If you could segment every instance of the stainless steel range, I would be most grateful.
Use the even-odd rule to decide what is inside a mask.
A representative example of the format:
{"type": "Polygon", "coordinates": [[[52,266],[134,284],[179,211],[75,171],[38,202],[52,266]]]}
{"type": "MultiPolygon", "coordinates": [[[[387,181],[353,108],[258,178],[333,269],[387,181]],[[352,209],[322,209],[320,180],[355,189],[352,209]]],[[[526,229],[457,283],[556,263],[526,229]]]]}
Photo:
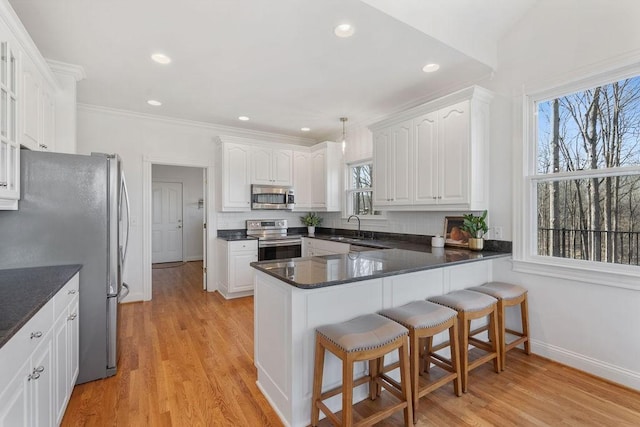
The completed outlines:
{"type": "Polygon", "coordinates": [[[287,220],[283,219],[278,219],[274,220],[246,220],[247,235],[258,238],[258,261],[296,258],[301,256],[301,235],[288,235],[288,229],[287,220]]]}

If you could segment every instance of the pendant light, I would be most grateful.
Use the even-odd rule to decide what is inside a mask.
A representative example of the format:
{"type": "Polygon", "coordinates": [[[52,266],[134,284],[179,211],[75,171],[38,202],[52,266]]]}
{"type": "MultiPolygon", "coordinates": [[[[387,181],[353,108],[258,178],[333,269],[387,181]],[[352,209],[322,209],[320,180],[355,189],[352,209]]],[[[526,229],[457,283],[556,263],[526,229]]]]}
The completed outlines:
{"type": "Polygon", "coordinates": [[[346,148],[346,135],[345,124],[348,119],[347,117],[341,117],[340,120],[342,123],[342,152],[344,155],[346,148]]]}

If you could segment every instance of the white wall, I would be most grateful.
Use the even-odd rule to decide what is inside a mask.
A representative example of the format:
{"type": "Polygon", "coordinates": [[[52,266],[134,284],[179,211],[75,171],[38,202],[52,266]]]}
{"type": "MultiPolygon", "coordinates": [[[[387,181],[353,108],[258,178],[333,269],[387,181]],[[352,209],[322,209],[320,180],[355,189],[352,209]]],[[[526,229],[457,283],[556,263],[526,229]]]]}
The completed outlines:
{"type": "Polygon", "coordinates": [[[186,167],[165,165],[152,165],[152,176],[153,182],[167,182],[182,183],[183,193],[182,201],[183,205],[183,258],[188,261],[202,260],[203,254],[203,235],[204,207],[199,207],[198,200],[204,198],[203,177],[203,168],[186,167]]]}
{"type": "MultiPolygon", "coordinates": [[[[523,137],[521,108],[523,91],[556,86],[606,70],[616,63],[624,63],[627,58],[640,58],[640,35],[636,20],[640,13],[640,2],[629,0],[610,1],[604,0],[540,0],[527,16],[506,35],[499,45],[499,67],[492,81],[485,85],[499,94],[492,106],[491,189],[490,217],[502,225],[508,238],[514,235],[514,246],[519,243],[513,230],[522,224],[518,182],[523,173],[522,158],[523,137]]],[[[574,280],[514,272],[510,262],[495,263],[494,279],[519,283],[529,288],[533,352],[640,390],[640,287],[630,290],[574,280]]]]}

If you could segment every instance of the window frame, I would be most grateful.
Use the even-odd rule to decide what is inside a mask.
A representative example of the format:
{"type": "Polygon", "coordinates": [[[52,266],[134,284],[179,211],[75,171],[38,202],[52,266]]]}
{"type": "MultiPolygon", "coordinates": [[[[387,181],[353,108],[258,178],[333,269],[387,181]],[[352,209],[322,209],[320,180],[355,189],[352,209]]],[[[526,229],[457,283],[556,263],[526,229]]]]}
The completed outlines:
{"type": "Polygon", "coordinates": [[[604,70],[582,70],[558,84],[541,86],[529,85],[523,86],[522,105],[522,146],[514,151],[514,164],[521,165],[521,174],[514,170],[514,189],[513,220],[514,224],[513,271],[554,277],[576,281],[636,290],[640,289],[640,267],[632,265],[620,264],[537,255],[537,184],[541,182],[611,176],[640,174],[640,166],[626,166],[618,168],[598,169],[596,174],[593,170],[544,174],[537,173],[537,103],[628,78],[640,76],[640,67],[637,62],[629,61],[604,70]]]}
{"type": "Polygon", "coordinates": [[[352,193],[371,191],[373,197],[373,187],[361,188],[352,188],[352,168],[363,166],[369,164],[373,168],[373,158],[369,158],[356,161],[345,163],[345,182],[344,209],[342,213],[343,219],[347,218],[351,215],[357,215],[362,220],[386,220],[386,212],[382,210],[379,215],[368,214],[370,215],[351,214],[353,208],[352,203],[352,193]]]}

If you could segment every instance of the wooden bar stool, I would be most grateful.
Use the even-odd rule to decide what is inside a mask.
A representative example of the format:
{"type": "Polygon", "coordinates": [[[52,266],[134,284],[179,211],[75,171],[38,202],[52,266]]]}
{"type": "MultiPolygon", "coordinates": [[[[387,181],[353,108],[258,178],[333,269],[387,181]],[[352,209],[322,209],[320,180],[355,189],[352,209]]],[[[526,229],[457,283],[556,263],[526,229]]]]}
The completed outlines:
{"type": "Polygon", "coordinates": [[[457,311],[459,329],[460,353],[463,392],[467,392],[469,371],[487,362],[493,360],[495,372],[500,373],[500,347],[498,342],[497,319],[497,300],[485,294],[466,290],[457,290],[444,295],[432,297],[427,300],[446,306],[457,311]],[[470,327],[472,320],[484,318],[489,317],[488,331],[489,335],[489,341],[482,341],[474,336],[488,329],[486,327],[482,327],[472,331],[470,327]],[[485,354],[469,363],[468,344],[487,352],[485,354]]]}
{"type": "Polygon", "coordinates": [[[369,425],[374,424],[400,410],[404,410],[405,426],[413,426],[412,405],[409,371],[408,344],[408,330],[401,325],[377,314],[368,314],[345,322],[316,328],[316,345],[311,417],[311,426],[317,426],[321,409],[335,426],[353,426],[353,388],[369,382],[370,396],[373,401],[377,395],[378,387],[383,387],[401,401],[400,402],[371,415],[354,425],[369,425]],[[322,393],[322,384],[325,350],[329,351],[341,359],[343,368],[342,385],[322,393]],[[394,350],[398,350],[401,381],[398,388],[378,367],[383,356],[394,350]],[[326,398],[342,393],[342,421],[323,403],[326,398]],[[369,361],[369,374],[354,380],[353,375],[354,361],[369,361]]]}
{"type": "Polygon", "coordinates": [[[409,329],[411,382],[413,402],[413,422],[417,422],[416,415],[420,398],[451,381],[454,387],[454,391],[457,396],[462,395],[458,343],[457,312],[447,307],[427,301],[415,301],[399,307],[383,310],[378,313],[398,323],[409,329]],[[426,371],[432,363],[450,373],[434,381],[425,381],[420,384],[422,370],[420,366],[421,359],[425,365],[426,371]],[[450,340],[442,346],[432,347],[432,340],[434,336],[448,330],[450,340]],[[450,345],[451,358],[447,359],[434,352],[450,345]]]}
{"type": "Polygon", "coordinates": [[[481,286],[469,288],[469,290],[483,293],[492,296],[498,300],[498,321],[499,337],[501,348],[501,369],[504,370],[506,365],[506,352],[516,347],[521,344],[524,344],[524,350],[527,355],[531,354],[529,332],[528,313],[527,290],[520,286],[512,284],[500,282],[490,282],[481,286]],[[520,306],[520,310],[522,326],[522,332],[506,328],[506,307],[515,306],[520,306]],[[507,344],[507,334],[517,336],[518,338],[507,344]]]}

